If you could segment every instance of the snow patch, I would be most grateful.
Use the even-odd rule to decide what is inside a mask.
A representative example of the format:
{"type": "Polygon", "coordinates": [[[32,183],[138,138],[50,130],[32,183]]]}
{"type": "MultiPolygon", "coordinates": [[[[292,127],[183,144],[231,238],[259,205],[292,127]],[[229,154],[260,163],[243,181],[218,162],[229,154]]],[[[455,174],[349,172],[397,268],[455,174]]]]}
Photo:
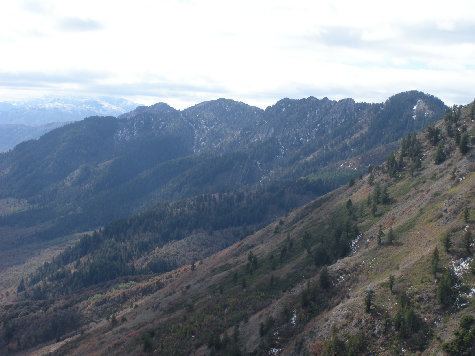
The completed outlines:
{"type": "Polygon", "coordinates": [[[362,237],[362,236],[361,232],[360,234],[356,236],[356,238],[351,241],[351,252],[354,253],[356,252],[358,245],[358,243],[362,237]]]}
{"type": "Polygon", "coordinates": [[[294,326],[296,325],[297,318],[296,309],[295,311],[294,309],[293,314],[290,321],[291,325],[294,326]]]}
{"type": "Polygon", "coordinates": [[[472,257],[465,257],[467,258],[462,258],[458,260],[452,261],[452,269],[456,276],[460,278],[464,274],[470,269],[470,265],[473,259],[472,257]]]}

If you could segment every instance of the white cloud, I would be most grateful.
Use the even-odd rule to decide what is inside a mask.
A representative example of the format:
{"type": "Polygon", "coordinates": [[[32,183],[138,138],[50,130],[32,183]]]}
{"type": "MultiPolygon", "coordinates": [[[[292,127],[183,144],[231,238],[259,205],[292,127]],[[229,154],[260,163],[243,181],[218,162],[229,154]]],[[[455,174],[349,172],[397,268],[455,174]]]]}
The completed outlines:
{"type": "Polygon", "coordinates": [[[79,32],[88,31],[93,31],[100,30],[103,26],[98,22],[91,19],[84,19],[72,17],[62,19],[59,23],[59,29],[65,31],[79,32]]]}
{"type": "Polygon", "coordinates": [[[475,3],[471,0],[436,1],[308,0],[247,0],[235,1],[201,0],[133,0],[81,0],[19,0],[0,3],[0,98],[56,93],[108,94],[138,98],[146,102],[165,101],[181,107],[203,100],[224,96],[263,106],[270,104],[280,97],[325,96],[336,98],[351,96],[359,100],[380,101],[400,90],[420,89],[438,96],[449,103],[464,103],[473,99],[475,44],[475,3]]]}

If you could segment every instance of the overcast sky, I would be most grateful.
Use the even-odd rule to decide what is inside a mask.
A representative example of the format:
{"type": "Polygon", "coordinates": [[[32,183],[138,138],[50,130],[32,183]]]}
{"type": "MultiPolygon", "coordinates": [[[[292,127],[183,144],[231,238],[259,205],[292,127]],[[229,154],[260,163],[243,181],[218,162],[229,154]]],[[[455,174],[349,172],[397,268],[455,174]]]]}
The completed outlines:
{"type": "Polygon", "coordinates": [[[165,101],[179,108],[205,100],[226,97],[264,107],[283,97],[299,98],[309,96],[339,98],[352,97],[360,101],[382,101],[392,94],[405,90],[416,89],[436,95],[447,103],[467,103],[475,97],[475,0],[402,0],[392,1],[346,0],[153,0],[11,0],[0,2],[0,101],[47,94],[102,95],[126,97],[144,103],[165,101]]]}

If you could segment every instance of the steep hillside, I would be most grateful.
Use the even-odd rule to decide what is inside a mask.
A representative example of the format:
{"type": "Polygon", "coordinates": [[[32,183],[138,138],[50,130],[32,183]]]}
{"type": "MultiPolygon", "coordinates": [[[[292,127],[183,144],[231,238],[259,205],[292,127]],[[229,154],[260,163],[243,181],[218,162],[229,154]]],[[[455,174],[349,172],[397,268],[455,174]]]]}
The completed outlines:
{"type": "MultiPolygon", "coordinates": [[[[285,99],[264,111],[245,104],[223,99],[202,103],[180,112],[163,103],[139,108],[118,118],[108,117],[93,117],[56,129],[37,140],[23,143],[10,152],[0,156],[0,201],[27,201],[19,212],[5,207],[10,213],[2,215],[0,224],[8,230],[34,230],[35,234],[24,236],[24,240],[53,238],[66,234],[92,229],[129,214],[159,201],[175,201],[203,194],[225,193],[243,189],[259,189],[261,185],[284,184],[293,185],[298,179],[321,175],[339,165],[336,180],[350,179],[353,172],[366,168],[368,164],[379,163],[395,146],[395,141],[409,132],[422,128],[439,117],[446,108],[441,101],[429,95],[414,91],[395,95],[382,104],[356,103],[350,99],[338,101],[312,98],[297,100],[285,99]],[[387,132],[378,128],[385,124],[392,129],[387,132]]],[[[306,193],[312,198],[312,190],[306,193]]]]}
{"type": "MultiPolygon", "coordinates": [[[[141,216],[113,225],[79,243],[21,282],[17,292],[1,310],[1,348],[7,353],[25,349],[27,353],[80,354],[235,354],[325,354],[329,355],[437,353],[472,354],[475,337],[474,302],[475,281],[473,255],[475,167],[473,144],[475,129],[475,104],[453,109],[443,119],[419,134],[407,136],[396,153],[389,156],[385,163],[349,185],[335,190],[296,210],[227,248],[207,258],[191,257],[192,263],[169,272],[158,274],[139,269],[155,258],[169,255],[175,250],[167,243],[157,243],[154,239],[166,236],[161,215],[141,216]],[[87,273],[106,278],[81,285],[78,281],[87,273]],[[135,240],[142,246],[148,241],[159,248],[150,250],[132,246],[135,240]],[[117,274],[110,268],[109,255],[119,264],[117,274]]],[[[219,221],[192,215],[181,216],[194,233],[215,231],[219,221]],[[193,224],[209,222],[208,227],[193,224]]],[[[218,201],[227,201],[222,197],[212,202],[194,202],[220,207],[218,201]]],[[[214,218],[227,216],[223,213],[204,213],[214,218]]],[[[180,217],[182,211],[173,209],[167,213],[180,217]]]]}

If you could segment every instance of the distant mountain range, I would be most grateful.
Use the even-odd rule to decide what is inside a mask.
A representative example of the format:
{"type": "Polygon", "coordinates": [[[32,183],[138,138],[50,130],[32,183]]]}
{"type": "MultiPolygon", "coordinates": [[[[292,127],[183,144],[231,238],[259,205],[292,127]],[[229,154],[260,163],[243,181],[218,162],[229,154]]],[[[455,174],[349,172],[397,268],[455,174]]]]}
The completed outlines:
{"type": "Polygon", "coordinates": [[[20,124],[0,124],[0,153],[11,149],[19,143],[24,141],[38,138],[44,134],[54,129],[63,125],[65,123],[50,123],[36,126],[31,126],[20,124]]]}
{"type": "Polygon", "coordinates": [[[3,218],[2,225],[36,226],[33,235],[51,238],[62,234],[94,228],[158,202],[172,202],[204,194],[271,189],[273,195],[284,194],[286,203],[277,210],[264,214],[269,219],[344,183],[370,165],[380,163],[395,146],[398,139],[410,132],[423,128],[441,116],[446,109],[444,103],[435,97],[415,91],[395,95],[382,104],[356,103],[352,98],[338,101],[311,97],[299,100],[283,99],[264,110],[228,99],[220,99],[201,103],[181,111],[162,103],[136,109],[118,117],[92,117],[57,128],[36,140],[24,142],[0,157],[0,199],[15,199],[29,202],[27,208],[3,218]]]}
{"type": "Polygon", "coordinates": [[[0,151],[5,151],[12,148],[17,144],[23,141],[37,138],[49,131],[66,123],[79,120],[89,116],[100,115],[108,116],[109,115],[116,116],[134,109],[137,105],[125,99],[106,97],[101,97],[96,99],[80,97],[45,97],[35,99],[20,101],[0,102],[0,151]]]}

